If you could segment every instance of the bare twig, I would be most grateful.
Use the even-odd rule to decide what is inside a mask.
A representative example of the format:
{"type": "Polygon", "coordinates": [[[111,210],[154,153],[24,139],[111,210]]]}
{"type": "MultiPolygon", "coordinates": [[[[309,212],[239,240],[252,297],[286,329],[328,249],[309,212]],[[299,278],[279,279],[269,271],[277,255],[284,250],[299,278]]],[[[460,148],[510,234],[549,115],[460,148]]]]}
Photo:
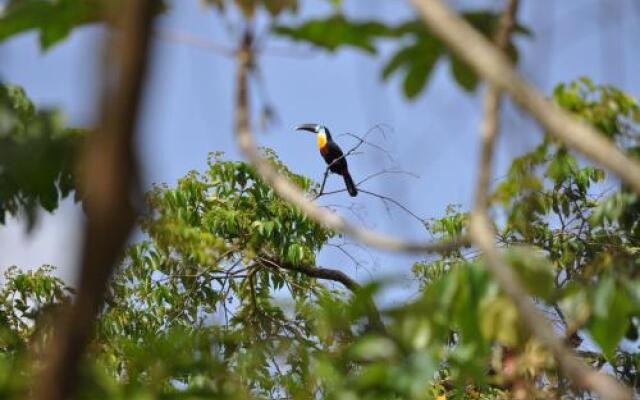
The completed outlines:
{"type": "MultiPolygon", "coordinates": [[[[324,191],[325,185],[330,171],[328,165],[324,172],[323,177],[323,178],[320,189],[317,195],[315,197],[314,195],[314,200],[316,200],[320,197],[325,194],[324,191]]],[[[333,164],[332,162],[331,165],[333,164]]]]}
{"type": "Polygon", "coordinates": [[[452,49],[458,56],[472,67],[478,74],[510,95],[522,108],[526,110],[545,128],[546,132],[562,141],[570,147],[582,153],[589,158],[614,172],[636,192],[640,194],[640,163],[628,157],[595,128],[580,120],[550,102],[533,87],[524,80],[521,76],[510,64],[506,56],[501,52],[465,21],[459,17],[440,0],[411,0],[430,29],[452,49]]]}
{"type": "Polygon", "coordinates": [[[111,37],[112,53],[118,59],[112,76],[118,78],[113,88],[106,93],[101,123],[95,134],[89,139],[82,163],[83,179],[81,184],[87,216],[81,262],[80,281],[76,299],[72,306],[63,313],[56,327],[55,335],[44,368],[33,392],[35,398],[41,400],[64,400],[72,395],[78,381],[76,377],[79,363],[92,333],[93,323],[102,303],[108,280],[119,257],[134,224],[136,211],[133,201],[138,191],[137,167],[133,145],[133,138],[147,64],[150,33],[155,0],[130,0],[121,9],[118,20],[123,35],[111,37]]]}
{"type": "MultiPolygon", "coordinates": [[[[499,127],[499,115],[500,87],[491,82],[485,96],[484,118],[481,130],[482,142],[475,210],[470,217],[469,228],[471,240],[483,253],[487,266],[504,292],[512,299],[520,314],[520,320],[554,355],[562,372],[578,387],[593,391],[605,398],[618,399],[631,399],[631,392],[612,377],[593,370],[580,361],[555,333],[553,327],[549,321],[534,304],[511,267],[498,251],[494,242],[495,233],[488,216],[488,194],[494,146],[499,127]]],[[[513,27],[518,6],[518,0],[510,0],[501,20],[495,40],[498,50],[492,49],[501,55],[500,51],[506,48],[513,27]]]]}
{"type": "MultiPolygon", "coordinates": [[[[319,207],[327,209],[331,211],[338,209],[342,209],[348,212],[352,215],[364,226],[369,222],[361,213],[364,207],[356,203],[352,203],[347,206],[340,204],[335,204],[328,203],[330,204],[324,204],[319,207]]],[[[343,190],[346,191],[346,189],[343,190]]]]}
{"type": "Polygon", "coordinates": [[[361,189],[357,189],[361,192],[377,198],[386,204],[387,203],[391,203],[393,204],[408,214],[424,226],[425,220],[417,215],[406,206],[394,199],[388,196],[383,195],[373,192],[361,189]]]}
{"type": "Polygon", "coordinates": [[[343,244],[327,243],[326,246],[331,247],[336,249],[341,253],[352,261],[357,271],[358,268],[365,268],[364,264],[359,260],[352,254],[344,248],[346,246],[343,244]]]}
{"type": "Polygon", "coordinates": [[[236,82],[235,133],[240,148],[261,177],[270,185],[279,196],[301,209],[308,217],[328,228],[348,235],[371,246],[392,251],[399,251],[419,253],[430,252],[446,252],[467,244],[468,240],[464,238],[441,242],[412,242],[385,235],[349,224],[344,219],[333,213],[319,207],[306,197],[300,189],[289,180],[283,176],[266,160],[261,156],[255,144],[249,121],[248,86],[248,77],[253,57],[250,40],[245,40],[244,46],[238,53],[238,62],[236,82]]]}
{"type": "MultiPolygon", "coordinates": [[[[411,175],[412,174],[402,171],[381,171],[366,177],[361,181],[356,184],[359,192],[380,199],[384,204],[389,212],[388,202],[398,207],[420,223],[424,225],[424,219],[420,217],[412,211],[406,206],[400,202],[388,196],[380,194],[360,188],[361,183],[378,176],[388,173],[402,173],[411,175]]],[[[346,192],[346,189],[339,189],[334,191],[324,192],[320,192],[314,199],[324,196],[346,192]]]]}
{"type": "MultiPolygon", "coordinates": [[[[359,145],[363,143],[381,152],[387,157],[390,162],[395,163],[395,161],[388,150],[385,149],[381,146],[371,142],[365,139],[370,133],[376,131],[372,129],[379,128],[379,125],[375,125],[374,128],[370,129],[362,138],[354,134],[350,133],[345,133],[338,136],[348,136],[354,138],[359,141],[359,145]]],[[[380,131],[384,135],[383,131],[381,129],[380,131]]],[[[387,136],[382,136],[385,137],[387,136]]]]}
{"type": "Polygon", "coordinates": [[[382,175],[390,174],[405,175],[417,179],[420,177],[416,174],[411,172],[398,169],[385,169],[369,175],[357,182],[356,185],[357,187],[365,183],[370,180],[382,175]]]}
{"type": "Polygon", "coordinates": [[[217,43],[188,33],[164,29],[158,29],[153,32],[158,38],[179,43],[187,44],[196,47],[213,52],[222,56],[231,58],[235,55],[233,49],[227,48],[217,43]]]}
{"type": "MultiPolygon", "coordinates": [[[[158,29],[153,32],[158,38],[199,48],[203,50],[212,52],[221,56],[231,58],[234,56],[234,50],[218,43],[186,32],[177,31],[165,29],[158,29]]],[[[306,51],[291,47],[272,47],[264,48],[260,47],[259,50],[260,55],[308,59],[318,54],[311,51],[306,51]]]]}
{"type": "MultiPolygon", "coordinates": [[[[407,171],[391,169],[385,169],[366,176],[356,183],[356,187],[360,192],[360,186],[368,181],[383,175],[389,175],[393,174],[398,175],[405,175],[414,178],[418,178],[418,175],[407,171]]],[[[327,192],[324,191],[325,186],[328,175],[330,171],[326,168],[323,178],[320,190],[318,192],[312,199],[316,200],[321,197],[333,194],[339,193],[346,192],[346,189],[335,190],[327,192]]]]}

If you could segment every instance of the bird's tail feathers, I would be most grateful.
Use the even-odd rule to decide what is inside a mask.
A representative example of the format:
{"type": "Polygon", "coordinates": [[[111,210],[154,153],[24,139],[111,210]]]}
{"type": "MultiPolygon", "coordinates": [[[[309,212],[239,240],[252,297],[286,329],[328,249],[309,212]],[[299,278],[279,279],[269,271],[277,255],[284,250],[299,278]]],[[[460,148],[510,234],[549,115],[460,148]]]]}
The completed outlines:
{"type": "Polygon", "coordinates": [[[348,171],[346,171],[342,174],[345,182],[346,188],[349,194],[353,197],[357,196],[358,192],[355,184],[350,175],[348,171]]]}

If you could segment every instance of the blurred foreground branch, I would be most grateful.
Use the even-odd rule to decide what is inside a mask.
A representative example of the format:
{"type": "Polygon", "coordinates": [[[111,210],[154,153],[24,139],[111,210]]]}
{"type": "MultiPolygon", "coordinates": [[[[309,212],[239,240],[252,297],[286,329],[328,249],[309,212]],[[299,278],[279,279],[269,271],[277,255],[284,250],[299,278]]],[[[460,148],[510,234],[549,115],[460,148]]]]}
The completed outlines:
{"type": "Polygon", "coordinates": [[[569,350],[555,333],[551,324],[535,306],[523,287],[513,269],[505,260],[496,248],[493,240],[495,236],[490,222],[483,212],[475,212],[471,215],[469,227],[470,234],[474,242],[484,254],[487,268],[491,271],[501,288],[513,301],[519,312],[520,320],[532,333],[554,356],[563,374],[571,380],[575,386],[597,393],[603,399],[630,400],[632,397],[631,391],[623,385],[615,380],[613,376],[593,370],[580,361],[573,352],[569,350]]]}
{"type": "MultiPolygon", "coordinates": [[[[483,252],[487,267],[492,273],[503,291],[512,299],[518,310],[521,322],[552,352],[564,374],[578,387],[594,391],[604,398],[613,399],[631,399],[631,392],[611,376],[593,370],[580,361],[573,352],[566,347],[563,342],[555,333],[552,325],[534,304],[511,267],[497,249],[494,242],[495,232],[491,224],[488,213],[489,202],[488,198],[494,148],[499,129],[500,112],[499,107],[501,95],[500,87],[490,80],[484,99],[484,114],[481,129],[481,150],[477,184],[475,209],[471,216],[469,226],[471,240],[483,252]]],[[[509,41],[509,36],[513,28],[518,7],[519,0],[509,0],[507,7],[501,18],[499,27],[495,38],[496,52],[504,51],[509,41]]]]}
{"type": "Polygon", "coordinates": [[[72,396],[78,381],[77,376],[79,363],[91,336],[94,322],[101,306],[110,275],[125,245],[134,224],[136,215],[135,198],[139,195],[137,166],[133,145],[133,139],[147,64],[154,0],[129,0],[122,8],[116,22],[121,32],[111,35],[109,46],[109,58],[115,57],[115,68],[108,68],[109,78],[106,82],[115,80],[113,87],[107,87],[103,102],[103,111],[99,127],[89,140],[82,159],[82,180],[80,186],[83,193],[87,216],[81,260],[80,280],[76,299],[69,309],[64,310],[57,324],[41,376],[37,381],[33,394],[38,400],[62,400],[72,396]]]}
{"type": "Polygon", "coordinates": [[[532,115],[548,133],[584,155],[615,173],[637,193],[640,194],[640,163],[628,157],[593,127],[571,115],[548,100],[526,81],[521,76],[509,63],[508,58],[465,21],[459,17],[440,0],[411,0],[432,32],[445,42],[458,56],[472,67],[481,77],[510,95],[521,107],[532,115]]]}

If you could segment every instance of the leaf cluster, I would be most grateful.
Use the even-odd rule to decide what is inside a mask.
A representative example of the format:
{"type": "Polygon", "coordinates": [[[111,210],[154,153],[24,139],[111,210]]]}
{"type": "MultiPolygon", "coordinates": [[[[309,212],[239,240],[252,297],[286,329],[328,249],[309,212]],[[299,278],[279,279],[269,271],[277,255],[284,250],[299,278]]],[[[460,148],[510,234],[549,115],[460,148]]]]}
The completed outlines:
{"type": "Polygon", "coordinates": [[[79,147],[85,134],[84,130],[67,128],[60,113],[53,110],[38,110],[21,87],[0,83],[0,223],[4,223],[7,214],[14,215],[24,211],[31,226],[35,220],[36,212],[39,206],[50,212],[56,209],[60,200],[70,194],[75,188],[74,176],[75,162],[79,147]]]}
{"type": "MultiPolygon", "coordinates": [[[[554,319],[569,342],[576,347],[590,340],[598,347],[591,346],[586,354],[587,360],[598,366],[610,365],[618,376],[635,386],[638,368],[637,355],[626,346],[623,339],[636,340],[638,336],[637,316],[640,312],[640,299],[636,288],[640,282],[638,274],[638,224],[639,210],[637,197],[617,181],[606,177],[606,172],[584,161],[549,136],[545,136],[543,142],[531,151],[514,159],[505,178],[498,183],[492,196],[493,211],[496,215],[498,235],[497,242],[502,247],[527,290],[538,300],[542,309],[554,319]]],[[[593,125],[631,154],[636,154],[637,141],[640,136],[637,101],[627,94],[611,86],[597,85],[585,77],[554,89],[553,101],[593,125]]],[[[506,303],[498,307],[483,309],[473,316],[473,308],[459,311],[469,320],[480,319],[480,327],[493,327],[497,334],[494,340],[516,355],[517,360],[527,360],[526,349],[529,344],[514,347],[514,330],[520,317],[506,303]],[[492,320],[495,315],[511,319],[507,324],[492,320]]],[[[476,254],[469,252],[452,254],[415,264],[414,271],[425,288],[425,297],[438,280],[476,263],[476,254]]],[[[430,223],[435,232],[445,236],[464,231],[464,225],[453,221],[464,221],[464,213],[453,213],[430,223]]],[[[544,379],[552,379],[548,369],[544,379]]]]}
{"type": "Polygon", "coordinates": [[[245,17],[250,18],[254,17],[258,10],[262,9],[266,10],[271,17],[275,17],[285,12],[297,12],[299,5],[298,0],[204,0],[204,3],[215,6],[220,12],[224,12],[229,9],[230,5],[234,5],[236,7],[243,13],[245,17]]]}
{"type": "MultiPolygon", "coordinates": [[[[346,327],[343,335],[318,335],[317,310],[324,298],[344,304],[343,295],[301,274],[288,270],[287,266],[315,267],[315,255],[333,234],[307,218],[303,213],[278,197],[247,163],[224,160],[222,153],[213,153],[205,173],[189,172],[175,187],[157,186],[148,195],[149,211],[141,223],[148,240],[131,247],[120,271],[114,279],[100,322],[97,341],[102,347],[100,354],[112,376],[126,375],[141,385],[163,386],[170,393],[180,381],[181,395],[207,387],[210,394],[232,393],[241,397],[272,398],[275,394],[296,393],[307,396],[318,388],[307,381],[311,354],[351,335],[352,324],[346,327]],[[208,371],[188,348],[183,360],[190,373],[182,375],[172,370],[176,363],[172,360],[158,360],[151,363],[132,352],[135,343],[152,343],[159,342],[158,346],[169,346],[175,332],[186,341],[203,340],[209,343],[210,362],[218,366],[208,371]],[[223,391],[221,378],[216,375],[216,369],[224,368],[231,385],[223,391]],[[157,363],[167,366],[162,375],[147,379],[157,363]]],[[[278,170],[306,191],[317,190],[317,184],[288,170],[269,149],[264,149],[265,154],[278,170]]],[[[144,345],[144,353],[155,360],[158,353],[177,351],[164,349],[150,351],[144,345]]]]}
{"type": "MultiPolygon", "coordinates": [[[[407,98],[414,98],[425,89],[427,82],[439,60],[449,59],[451,75],[461,88],[469,92],[475,90],[479,80],[476,74],[468,65],[452,55],[443,43],[419,20],[411,20],[393,26],[376,20],[364,21],[351,20],[338,13],[324,18],[312,19],[296,26],[276,25],[273,30],[274,33],[296,41],[309,43],[315,46],[332,52],[344,47],[352,47],[374,55],[379,47],[378,42],[384,40],[397,42],[398,49],[387,62],[382,71],[382,78],[387,79],[394,74],[403,75],[403,91],[407,98]]],[[[490,38],[495,34],[500,14],[487,11],[471,11],[461,15],[481,33],[490,38]]],[[[517,50],[512,41],[508,47],[508,54],[517,62],[517,50]]],[[[530,34],[525,27],[518,25],[515,33],[530,34]]]]}
{"type": "MultiPolygon", "coordinates": [[[[0,10],[0,42],[19,34],[31,31],[38,31],[40,47],[44,50],[48,50],[68,37],[73,30],[87,24],[107,21],[110,15],[118,13],[124,0],[9,0],[0,10]]],[[[166,7],[163,1],[159,1],[156,12],[163,12],[166,7]]]]}

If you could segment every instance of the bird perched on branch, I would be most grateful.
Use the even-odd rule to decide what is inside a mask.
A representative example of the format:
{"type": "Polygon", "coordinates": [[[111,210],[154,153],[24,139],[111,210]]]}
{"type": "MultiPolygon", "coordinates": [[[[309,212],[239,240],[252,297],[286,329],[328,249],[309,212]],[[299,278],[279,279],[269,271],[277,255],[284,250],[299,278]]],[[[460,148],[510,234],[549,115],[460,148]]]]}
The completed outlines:
{"type": "Polygon", "coordinates": [[[325,126],[317,124],[303,124],[296,127],[296,130],[302,130],[316,133],[318,146],[321,154],[323,158],[328,165],[331,172],[343,176],[347,191],[352,197],[357,196],[358,192],[349,172],[346,158],[343,152],[336,142],[333,140],[329,131],[325,126]]]}

